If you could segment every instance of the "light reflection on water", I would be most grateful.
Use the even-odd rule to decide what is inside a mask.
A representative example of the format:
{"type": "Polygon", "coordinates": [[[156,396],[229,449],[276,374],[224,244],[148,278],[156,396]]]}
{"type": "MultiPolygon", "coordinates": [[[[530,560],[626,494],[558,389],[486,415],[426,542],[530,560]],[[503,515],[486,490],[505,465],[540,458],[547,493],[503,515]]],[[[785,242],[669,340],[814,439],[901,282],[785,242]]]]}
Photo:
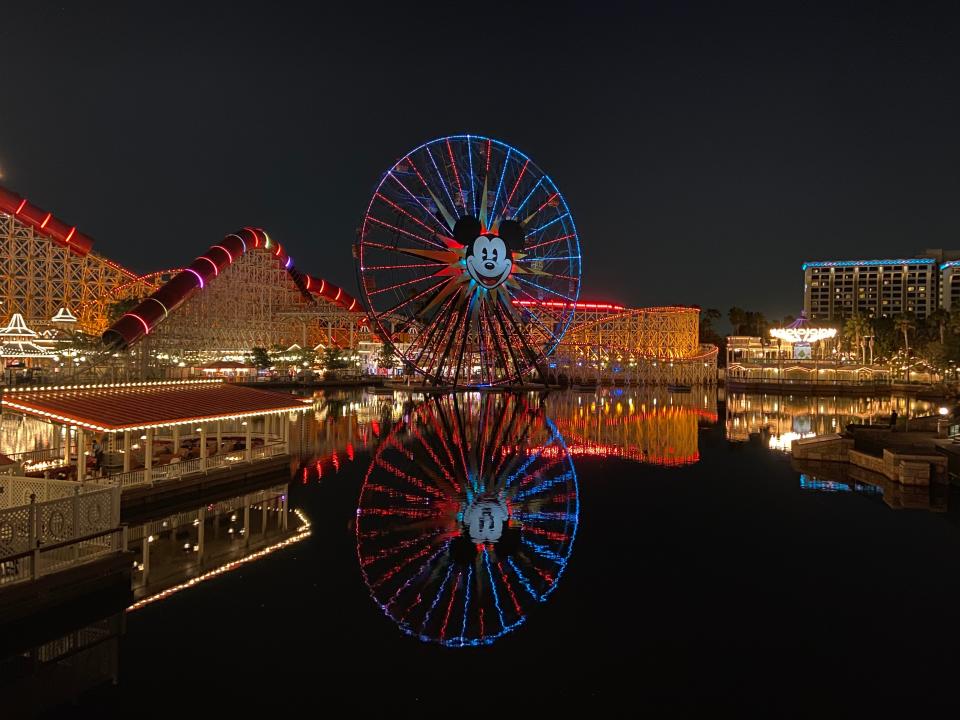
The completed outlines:
{"type": "Polygon", "coordinates": [[[784,396],[738,393],[729,393],[726,399],[725,431],[727,439],[733,441],[748,441],[751,435],[760,435],[771,449],[790,452],[792,440],[841,432],[850,424],[887,424],[894,409],[901,418],[934,414],[937,408],[936,403],[903,397],[784,396]]]}
{"type": "Polygon", "coordinates": [[[407,411],[380,443],[365,477],[356,512],[357,556],[372,599],[403,632],[424,641],[459,647],[489,644],[524,623],[532,609],[552,594],[571,556],[579,517],[578,487],[573,461],[555,424],[545,415],[543,403],[536,397],[492,393],[452,395],[431,399],[407,411]]]}

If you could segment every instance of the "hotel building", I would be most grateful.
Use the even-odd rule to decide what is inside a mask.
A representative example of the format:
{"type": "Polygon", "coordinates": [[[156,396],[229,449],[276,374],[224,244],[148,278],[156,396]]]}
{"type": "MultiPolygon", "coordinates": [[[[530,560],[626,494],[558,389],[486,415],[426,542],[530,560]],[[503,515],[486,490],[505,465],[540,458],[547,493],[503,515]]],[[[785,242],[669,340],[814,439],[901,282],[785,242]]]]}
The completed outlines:
{"type": "Polygon", "coordinates": [[[921,321],[939,307],[949,310],[953,307],[960,307],[960,251],[929,250],[916,257],[891,259],[859,260],[810,261],[803,264],[804,278],[804,311],[809,320],[828,321],[842,320],[857,314],[869,317],[892,317],[911,312],[921,321]]]}

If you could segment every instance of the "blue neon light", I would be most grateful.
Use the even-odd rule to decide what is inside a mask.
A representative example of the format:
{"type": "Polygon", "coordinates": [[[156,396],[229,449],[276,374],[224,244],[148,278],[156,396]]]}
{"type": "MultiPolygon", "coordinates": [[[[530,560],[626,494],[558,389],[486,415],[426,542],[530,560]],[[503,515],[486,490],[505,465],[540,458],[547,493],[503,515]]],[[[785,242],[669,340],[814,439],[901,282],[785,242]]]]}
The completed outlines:
{"type": "Polygon", "coordinates": [[[856,267],[878,265],[924,265],[935,264],[935,260],[931,258],[909,258],[905,259],[853,260],[831,261],[809,261],[802,264],[802,269],[805,270],[809,267],[856,267]]]}
{"type": "MultiPolygon", "coordinates": [[[[452,198],[452,196],[442,175],[437,165],[429,147],[425,148],[437,175],[437,176],[441,183],[447,196],[451,206],[450,209],[451,214],[456,214],[456,205],[452,198]]],[[[451,231],[454,228],[450,228],[451,231]]]]}
{"type": "Polygon", "coordinates": [[[514,218],[518,218],[522,210],[533,195],[543,182],[544,178],[545,177],[541,176],[537,183],[530,191],[514,212],[513,215],[514,218]]]}
{"type": "Polygon", "coordinates": [[[565,212],[552,220],[537,228],[527,233],[526,237],[533,237],[540,232],[544,230],[557,222],[562,220],[567,217],[570,213],[565,212]]]}
{"type": "Polygon", "coordinates": [[[471,193],[473,213],[476,217],[477,211],[475,185],[475,181],[472,160],[472,145],[470,135],[467,135],[468,160],[469,166],[471,186],[471,193]]]}

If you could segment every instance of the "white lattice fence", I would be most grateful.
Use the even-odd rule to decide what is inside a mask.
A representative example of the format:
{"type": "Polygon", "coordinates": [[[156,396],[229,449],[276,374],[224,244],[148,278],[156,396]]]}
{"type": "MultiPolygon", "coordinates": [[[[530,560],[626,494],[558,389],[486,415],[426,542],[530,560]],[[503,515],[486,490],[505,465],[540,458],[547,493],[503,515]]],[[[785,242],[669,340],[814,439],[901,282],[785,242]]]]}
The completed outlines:
{"type": "MultiPolygon", "coordinates": [[[[0,558],[33,549],[33,543],[40,546],[53,544],[111,529],[119,526],[120,500],[119,488],[97,489],[81,493],[78,486],[74,485],[75,494],[57,499],[31,503],[0,510],[0,558]]],[[[89,541],[95,546],[98,542],[109,543],[106,539],[102,541],[89,541]]],[[[50,557],[52,562],[57,562],[59,558],[50,557]]]]}

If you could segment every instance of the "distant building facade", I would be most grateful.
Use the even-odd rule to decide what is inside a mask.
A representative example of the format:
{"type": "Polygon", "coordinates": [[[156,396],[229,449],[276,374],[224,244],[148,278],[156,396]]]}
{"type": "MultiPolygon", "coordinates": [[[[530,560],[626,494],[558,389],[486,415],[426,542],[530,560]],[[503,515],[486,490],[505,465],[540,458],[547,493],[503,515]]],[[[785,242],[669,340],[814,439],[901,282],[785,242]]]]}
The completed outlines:
{"type": "Polygon", "coordinates": [[[804,278],[804,312],[811,321],[842,321],[856,314],[868,317],[893,317],[910,312],[922,321],[940,306],[947,310],[960,307],[960,251],[928,250],[918,256],[906,258],[863,260],[810,261],[803,264],[804,278]]]}

